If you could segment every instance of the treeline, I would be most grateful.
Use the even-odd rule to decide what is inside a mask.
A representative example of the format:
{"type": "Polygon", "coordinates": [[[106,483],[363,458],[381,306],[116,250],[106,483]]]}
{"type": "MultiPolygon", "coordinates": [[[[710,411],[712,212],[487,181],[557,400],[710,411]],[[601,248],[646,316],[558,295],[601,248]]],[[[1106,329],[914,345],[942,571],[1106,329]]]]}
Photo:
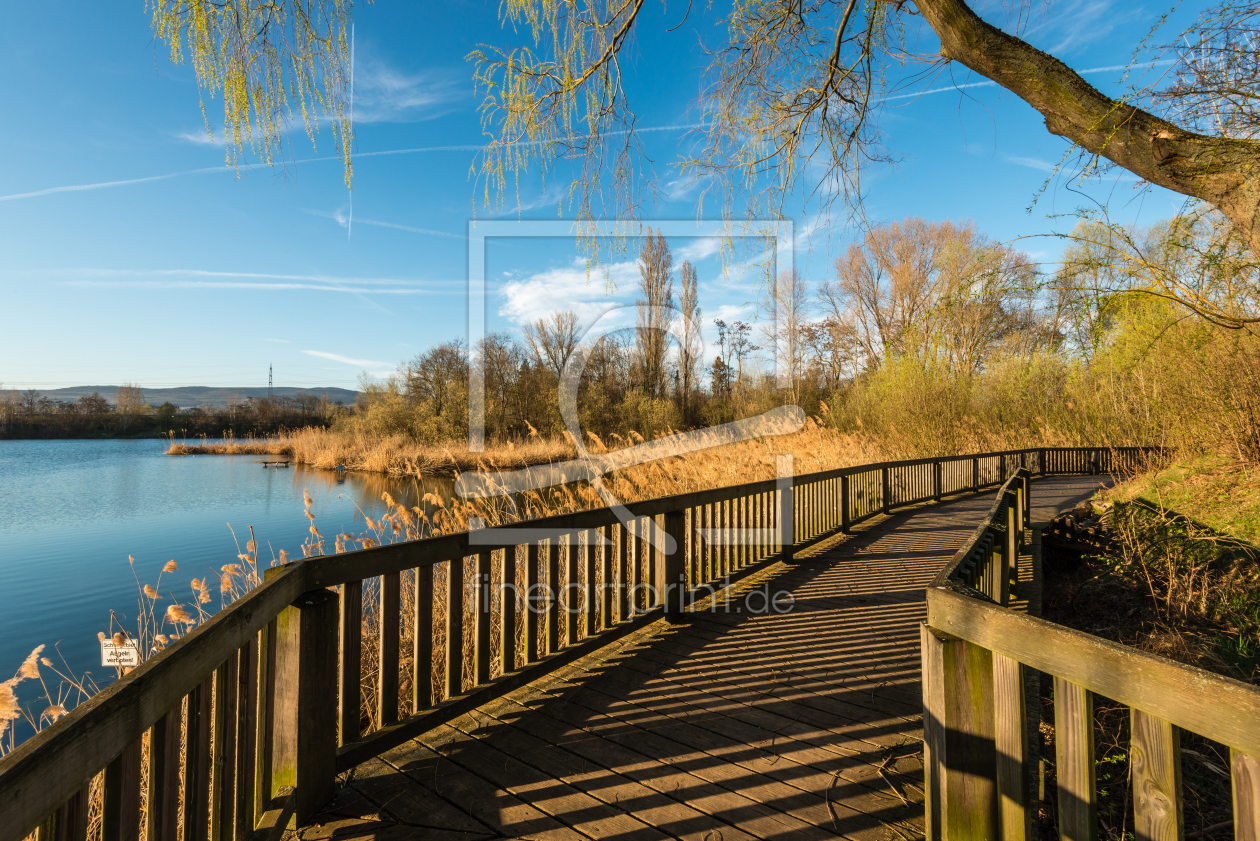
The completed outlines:
{"type": "Polygon", "coordinates": [[[745,321],[710,321],[718,341],[702,354],[695,268],[685,261],[675,273],[668,244],[657,234],[642,243],[635,325],[586,342],[577,315],[562,311],[528,325],[520,336],[492,333],[470,349],[458,338],[416,355],[383,381],[364,381],[355,411],[332,419],[334,431],[403,436],[429,443],[464,440],[468,430],[469,360],[484,385],[485,432],[489,441],[563,435],[562,396],[568,394],[584,432],[628,436],[717,424],[794,402],[823,425],[878,438],[884,452],[908,456],[1024,445],[1156,443],[1228,448],[1243,458],[1260,458],[1260,348],[1250,330],[1225,331],[1158,293],[1172,277],[1185,288],[1212,295],[1212,270],[1195,246],[1212,233],[1179,222],[1123,230],[1082,222],[1054,271],[1045,271],[1024,253],[994,241],[972,225],[909,219],[873,228],[836,261],[833,276],[816,285],[785,271],[765,285],[756,314],[745,321]],[[1163,287],[1145,282],[1156,272],[1163,287]]]}
{"type": "Polygon", "coordinates": [[[157,406],[146,402],[143,389],[128,383],[118,388],[112,403],[97,391],[74,400],[56,400],[40,394],[37,390],[0,392],[0,438],[65,438],[111,436],[146,437],[174,435],[180,437],[208,436],[212,437],[261,435],[310,426],[327,426],[340,414],[347,414],[349,409],[321,397],[306,395],[261,398],[249,397],[242,401],[229,401],[225,406],[180,408],[167,401],[157,406]]]}

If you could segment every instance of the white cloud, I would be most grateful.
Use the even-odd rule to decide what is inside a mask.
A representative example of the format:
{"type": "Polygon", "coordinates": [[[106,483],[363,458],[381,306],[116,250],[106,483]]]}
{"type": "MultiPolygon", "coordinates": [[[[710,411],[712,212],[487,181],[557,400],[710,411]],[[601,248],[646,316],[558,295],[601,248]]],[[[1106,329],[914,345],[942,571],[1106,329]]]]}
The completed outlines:
{"type": "Polygon", "coordinates": [[[1036,158],[1020,156],[1002,155],[1003,160],[1009,163],[1046,172],[1052,172],[1057,168],[1053,164],[1036,158]]]}
{"type": "Polygon", "coordinates": [[[204,130],[176,132],[175,137],[188,142],[200,145],[224,145],[225,139],[221,132],[208,132],[204,130]]]}
{"type": "Polygon", "coordinates": [[[676,249],[675,253],[678,260],[697,261],[705,259],[714,255],[720,251],[722,243],[722,237],[702,237],[694,240],[676,249]]]}
{"type": "MultiPolygon", "coordinates": [[[[377,361],[356,359],[329,352],[310,350],[303,350],[302,353],[311,356],[329,360],[361,368],[381,368],[386,367],[388,363],[377,361]]],[[[381,375],[374,372],[375,377],[381,375]]]]}
{"type": "Polygon", "coordinates": [[[438,71],[426,71],[409,75],[389,67],[379,61],[369,61],[356,68],[354,87],[354,122],[411,122],[433,118],[445,112],[446,106],[461,98],[462,91],[455,74],[438,71]]]}
{"type": "Polygon", "coordinates": [[[609,316],[614,322],[600,319],[604,314],[628,302],[625,298],[608,292],[610,282],[625,295],[635,288],[639,278],[638,261],[625,261],[592,268],[588,274],[584,260],[576,259],[569,266],[552,269],[504,282],[497,292],[502,301],[498,314],[521,326],[556,312],[567,310],[575,312],[584,326],[599,320],[601,328],[607,325],[628,326],[634,321],[630,314],[609,316]]]}
{"type": "Polygon", "coordinates": [[[76,277],[80,279],[53,281],[66,285],[86,287],[192,289],[250,289],[268,291],[311,290],[315,291],[404,295],[463,293],[465,281],[428,281],[417,279],[348,277],[252,272],[234,272],[188,269],[142,270],[93,269],[42,270],[33,274],[76,277]]]}

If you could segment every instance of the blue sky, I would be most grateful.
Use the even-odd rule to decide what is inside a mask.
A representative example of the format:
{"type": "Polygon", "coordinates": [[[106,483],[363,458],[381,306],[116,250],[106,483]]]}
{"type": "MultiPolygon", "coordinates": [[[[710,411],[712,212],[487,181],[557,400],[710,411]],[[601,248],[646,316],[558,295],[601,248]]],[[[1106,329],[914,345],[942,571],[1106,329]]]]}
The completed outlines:
{"type": "MultiPolygon", "coordinates": [[[[277,385],[353,387],[361,370],[381,375],[431,344],[465,335],[466,232],[470,217],[496,215],[474,204],[479,191],[469,169],[482,136],[467,53],[479,43],[515,43],[499,24],[497,3],[420,4],[385,0],[355,7],[356,131],[353,210],[327,129],[313,146],[298,126],[289,139],[284,167],[228,170],[222,144],[207,137],[191,68],[171,65],[166,49],[154,41],[143,1],[8,3],[0,9],[0,366],[0,388],[41,388],[134,381],[144,386],[263,386],[272,363],[277,385]]],[[[902,160],[868,175],[867,215],[876,223],[910,216],[975,221],[981,230],[1003,241],[1067,229],[1081,196],[1059,177],[1029,214],[1027,208],[1068,146],[1045,132],[1040,116],[1021,101],[955,66],[912,87],[925,94],[896,100],[884,120],[888,145],[902,160]]],[[[702,39],[712,43],[721,31],[699,8],[672,34],[686,4],[649,5],[627,64],[636,114],[647,150],[664,190],[643,215],[667,219],[697,219],[695,190],[676,189],[678,153],[696,138],[682,127],[698,123],[702,39]]],[[[633,299],[632,258],[610,254],[606,270],[619,285],[611,297],[599,275],[588,279],[573,238],[496,241],[487,250],[488,330],[511,329],[555,309],[573,309],[589,318],[611,304],[633,299]]],[[[1102,89],[1118,92],[1124,66],[1163,8],[1115,0],[1062,0],[1036,12],[1025,37],[1081,70],[1102,89]]],[[[813,283],[828,277],[850,234],[840,219],[795,196],[787,206],[799,233],[795,264],[813,283]]],[[[758,293],[753,283],[724,278],[713,248],[694,240],[674,244],[697,259],[705,320],[746,316],[758,293]]],[[[1136,192],[1124,177],[1090,189],[1111,196],[1116,218],[1149,222],[1171,215],[1181,200],[1167,191],[1136,192]]],[[[561,179],[528,175],[499,217],[555,220],[561,179]]],[[[1041,261],[1052,261],[1061,246],[1053,239],[1024,239],[1017,244],[1041,261]]],[[[912,31],[918,50],[936,52],[934,35],[912,31]]],[[[220,101],[206,98],[212,128],[219,129],[220,101]]],[[[1005,14],[995,4],[987,19],[1000,24],[1005,14]]]]}

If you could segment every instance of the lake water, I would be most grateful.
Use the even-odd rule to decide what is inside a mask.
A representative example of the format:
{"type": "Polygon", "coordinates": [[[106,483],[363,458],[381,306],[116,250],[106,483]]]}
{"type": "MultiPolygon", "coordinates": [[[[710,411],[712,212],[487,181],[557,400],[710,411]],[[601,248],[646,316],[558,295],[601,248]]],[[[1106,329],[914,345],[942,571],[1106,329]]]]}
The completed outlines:
{"type": "MultiPolygon", "coordinates": [[[[450,482],[404,480],[376,475],[347,473],[301,468],[262,468],[263,456],[165,456],[163,440],[103,440],[99,441],[0,441],[0,681],[12,675],[35,645],[47,644],[46,654],[57,663],[55,644],[75,672],[89,671],[101,686],[113,679],[113,669],[101,667],[97,632],[109,630],[111,609],[125,620],[124,627],[134,629],[139,583],[156,584],[163,565],[174,559],[179,571],[162,575],[159,613],[173,601],[192,603],[191,578],[202,578],[237,560],[231,525],[243,549],[253,525],[263,566],[282,549],[299,559],[309,524],[304,514],[303,489],[311,493],[316,526],[329,542],[338,531],[363,532],[363,512],[375,518],[385,511],[380,495],[387,491],[402,503],[416,506],[426,489],[449,493],[450,482]]],[[[33,704],[40,692],[29,680],[20,686],[20,699],[33,704]]],[[[218,605],[217,585],[211,606],[218,605]]]]}

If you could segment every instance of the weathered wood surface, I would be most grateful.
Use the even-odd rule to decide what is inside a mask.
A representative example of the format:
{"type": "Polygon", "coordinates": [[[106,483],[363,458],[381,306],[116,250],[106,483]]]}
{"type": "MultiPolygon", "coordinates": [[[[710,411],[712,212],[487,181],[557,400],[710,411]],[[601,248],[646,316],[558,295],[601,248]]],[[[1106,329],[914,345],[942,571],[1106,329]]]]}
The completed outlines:
{"type": "MultiPolygon", "coordinates": [[[[718,610],[693,613],[676,622],[657,621],[539,680],[455,718],[355,768],[333,804],[299,829],[305,840],[419,837],[445,839],[516,837],[567,839],[674,837],[718,841],[789,837],[796,839],[919,837],[923,831],[919,633],[924,613],[924,587],[990,508],[993,495],[987,494],[894,514],[870,528],[799,553],[794,564],[776,564],[743,580],[732,594],[719,594],[718,610]],[[759,605],[768,585],[770,594],[789,590],[796,602],[790,614],[748,615],[748,604],[759,605]]],[[[1049,479],[1037,482],[1036,502],[1059,508],[1087,494],[1098,480],[1049,479]]],[[[561,577],[567,565],[544,544],[535,562],[542,576],[561,577]]],[[[734,524],[737,511],[715,505],[713,525],[734,524]]],[[[539,637],[564,640],[547,627],[539,637]]]]}

